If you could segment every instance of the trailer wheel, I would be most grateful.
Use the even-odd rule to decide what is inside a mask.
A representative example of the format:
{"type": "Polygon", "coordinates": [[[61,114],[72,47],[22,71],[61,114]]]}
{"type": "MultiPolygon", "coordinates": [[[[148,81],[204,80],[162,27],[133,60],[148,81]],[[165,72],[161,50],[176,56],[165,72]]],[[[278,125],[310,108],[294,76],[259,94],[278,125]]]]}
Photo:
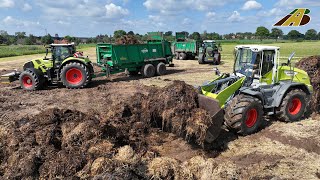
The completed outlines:
{"type": "Polygon", "coordinates": [[[26,69],[25,71],[20,74],[19,79],[20,84],[22,89],[27,90],[38,90],[42,88],[43,86],[43,84],[44,80],[42,75],[41,77],[41,74],[34,70],[26,69]]]}
{"type": "Polygon", "coordinates": [[[157,75],[161,76],[166,74],[166,65],[162,62],[161,61],[158,65],[157,63],[156,70],[157,75]]]}
{"type": "Polygon", "coordinates": [[[149,78],[154,76],[155,75],[155,71],[156,71],[154,66],[151,64],[146,64],[143,68],[143,76],[149,78]]]}
{"type": "Polygon", "coordinates": [[[204,64],[204,55],[203,54],[199,54],[198,61],[199,64],[204,64]]]}
{"type": "Polygon", "coordinates": [[[300,120],[303,116],[307,110],[307,103],[309,99],[309,98],[305,92],[299,89],[295,89],[286,94],[286,95],[282,101],[282,102],[278,110],[281,114],[279,115],[279,119],[284,121],[287,122],[292,122],[300,120]]]}
{"type": "Polygon", "coordinates": [[[64,86],[65,86],[68,88],[74,89],[75,88],[82,88],[88,85],[92,77],[91,78],[90,70],[84,65],[80,63],[76,62],[71,62],[67,64],[62,68],[60,75],[61,80],[64,86]]]}
{"type": "Polygon", "coordinates": [[[184,53],[180,53],[179,56],[179,60],[186,60],[187,55],[184,53]]]}
{"type": "Polygon", "coordinates": [[[233,98],[228,106],[226,107],[225,112],[225,122],[226,126],[240,134],[245,135],[251,134],[257,131],[260,127],[263,120],[262,118],[263,116],[263,108],[260,100],[254,97],[242,94],[240,94],[233,98]]]}
{"type": "Polygon", "coordinates": [[[177,51],[175,54],[175,59],[178,60],[179,58],[179,53],[177,51]]]}

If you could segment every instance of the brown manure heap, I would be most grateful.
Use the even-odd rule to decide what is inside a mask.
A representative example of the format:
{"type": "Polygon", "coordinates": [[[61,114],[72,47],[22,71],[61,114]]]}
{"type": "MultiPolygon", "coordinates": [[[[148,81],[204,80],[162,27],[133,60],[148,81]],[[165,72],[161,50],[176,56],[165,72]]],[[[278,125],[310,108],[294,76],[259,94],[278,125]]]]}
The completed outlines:
{"type": "Polygon", "coordinates": [[[307,72],[310,78],[312,86],[314,91],[312,96],[311,99],[311,105],[310,103],[311,111],[314,112],[319,112],[320,110],[320,56],[309,56],[311,57],[304,58],[300,60],[300,61],[296,63],[296,67],[303,70],[307,72]]]}
{"type": "Polygon", "coordinates": [[[121,37],[116,39],[115,45],[116,44],[141,44],[143,43],[139,41],[135,36],[131,35],[125,35],[121,37]]]}
{"type": "MultiPolygon", "coordinates": [[[[148,95],[138,94],[123,102],[117,104],[111,103],[105,116],[98,113],[84,113],[72,110],[48,109],[37,115],[18,120],[4,132],[0,133],[0,177],[16,179],[72,179],[76,178],[87,179],[148,179],[155,175],[148,166],[157,155],[156,151],[149,148],[146,136],[156,127],[176,134],[198,143],[201,146],[204,142],[204,135],[211,122],[206,111],[198,108],[197,94],[192,86],[187,85],[183,82],[175,81],[172,85],[162,88],[150,88],[148,95]]],[[[172,176],[171,172],[167,172],[167,177],[172,176]]]]}

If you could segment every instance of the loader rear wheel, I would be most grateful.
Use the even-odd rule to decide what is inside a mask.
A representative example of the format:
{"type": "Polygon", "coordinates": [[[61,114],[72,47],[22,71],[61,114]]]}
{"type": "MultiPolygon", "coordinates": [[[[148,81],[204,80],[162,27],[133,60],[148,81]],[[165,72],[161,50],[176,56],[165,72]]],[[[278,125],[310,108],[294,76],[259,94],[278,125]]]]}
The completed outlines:
{"type": "Polygon", "coordinates": [[[43,86],[43,80],[40,78],[43,78],[40,74],[35,71],[29,70],[31,69],[26,69],[25,71],[20,74],[19,78],[20,84],[22,89],[27,90],[37,90],[42,88],[43,86]]]}
{"type": "Polygon", "coordinates": [[[157,64],[156,71],[157,75],[161,76],[166,74],[166,65],[164,63],[160,62],[161,63],[157,64]]]}
{"type": "Polygon", "coordinates": [[[307,102],[309,99],[309,98],[305,92],[299,89],[295,89],[286,94],[285,98],[283,99],[280,107],[278,110],[280,114],[279,117],[279,119],[284,121],[287,122],[292,122],[300,120],[304,115],[307,110],[307,102]]]}
{"type": "Polygon", "coordinates": [[[91,77],[90,70],[84,65],[80,63],[76,62],[72,62],[67,64],[62,68],[60,75],[61,80],[64,86],[65,86],[68,88],[82,88],[86,86],[87,86],[91,79],[91,77]]]}
{"type": "Polygon", "coordinates": [[[179,60],[186,60],[187,59],[187,55],[184,53],[180,53],[179,56],[179,60]]]}
{"type": "Polygon", "coordinates": [[[151,64],[146,64],[143,68],[143,76],[149,78],[154,76],[155,75],[155,71],[156,71],[154,66],[151,64]]]}
{"type": "Polygon", "coordinates": [[[240,94],[235,97],[226,108],[225,111],[225,123],[231,130],[235,130],[236,132],[240,134],[245,135],[251,134],[257,131],[260,127],[263,119],[262,120],[263,112],[263,108],[260,100],[254,97],[248,95],[240,94]]]}

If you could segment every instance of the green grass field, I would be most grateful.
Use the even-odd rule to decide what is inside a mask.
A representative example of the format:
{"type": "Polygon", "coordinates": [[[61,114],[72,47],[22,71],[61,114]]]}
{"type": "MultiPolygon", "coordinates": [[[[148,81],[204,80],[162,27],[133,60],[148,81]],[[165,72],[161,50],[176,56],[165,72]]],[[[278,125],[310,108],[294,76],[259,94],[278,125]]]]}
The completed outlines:
{"type": "MultiPolygon", "coordinates": [[[[46,51],[43,45],[11,45],[9,46],[0,46],[0,58],[9,57],[26,55],[37,54],[45,53],[46,51]]],[[[77,46],[77,49],[81,50],[85,50],[86,48],[95,47],[95,44],[81,44],[77,46]]]]}
{"type": "MultiPolygon", "coordinates": [[[[311,42],[294,42],[278,43],[262,44],[265,45],[276,46],[280,47],[280,53],[281,61],[285,61],[290,55],[293,52],[295,52],[295,55],[293,59],[294,62],[300,60],[301,58],[310,56],[315,55],[320,55],[320,41],[315,41],[311,42]]],[[[238,44],[234,43],[225,43],[227,44],[222,43],[222,50],[223,48],[222,55],[222,59],[225,60],[233,60],[233,53],[234,47],[238,44]]]]}

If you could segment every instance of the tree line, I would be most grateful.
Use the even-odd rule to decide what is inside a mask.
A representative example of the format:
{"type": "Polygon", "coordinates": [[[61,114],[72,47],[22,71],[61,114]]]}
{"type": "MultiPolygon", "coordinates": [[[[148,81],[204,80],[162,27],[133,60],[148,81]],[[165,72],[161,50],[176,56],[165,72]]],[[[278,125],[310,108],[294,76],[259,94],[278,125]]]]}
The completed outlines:
{"type": "MultiPolygon", "coordinates": [[[[232,33],[221,35],[215,32],[210,33],[210,32],[205,31],[201,33],[197,32],[190,33],[186,31],[183,31],[188,38],[196,40],[232,40],[255,39],[271,39],[298,40],[296,41],[305,40],[320,40],[320,32],[318,32],[314,29],[308,29],[305,34],[301,33],[297,30],[292,30],[288,33],[284,34],[282,30],[278,28],[273,28],[270,30],[265,27],[261,26],[257,28],[255,33],[249,32],[242,32],[232,33]]],[[[104,35],[100,34],[95,37],[87,38],[82,38],[70,36],[59,37],[58,35],[52,36],[49,34],[41,37],[30,34],[27,37],[26,32],[17,32],[13,35],[9,35],[6,31],[0,29],[0,44],[4,44],[8,45],[15,44],[34,45],[39,44],[50,44],[54,42],[54,40],[59,40],[64,39],[69,42],[75,42],[76,44],[85,43],[97,43],[101,42],[108,43],[113,43],[118,38],[125,35],[133,36],[135,38],[141,41],[145,41],[149,39],[147,34],[143,35],[129,31],[120,30],[114,31],[113,35],[104,35]]],[[[163,34],[165,39],[169,41],[175,41],[175,35],[172,31],[168,31],[163,34]]]]}

